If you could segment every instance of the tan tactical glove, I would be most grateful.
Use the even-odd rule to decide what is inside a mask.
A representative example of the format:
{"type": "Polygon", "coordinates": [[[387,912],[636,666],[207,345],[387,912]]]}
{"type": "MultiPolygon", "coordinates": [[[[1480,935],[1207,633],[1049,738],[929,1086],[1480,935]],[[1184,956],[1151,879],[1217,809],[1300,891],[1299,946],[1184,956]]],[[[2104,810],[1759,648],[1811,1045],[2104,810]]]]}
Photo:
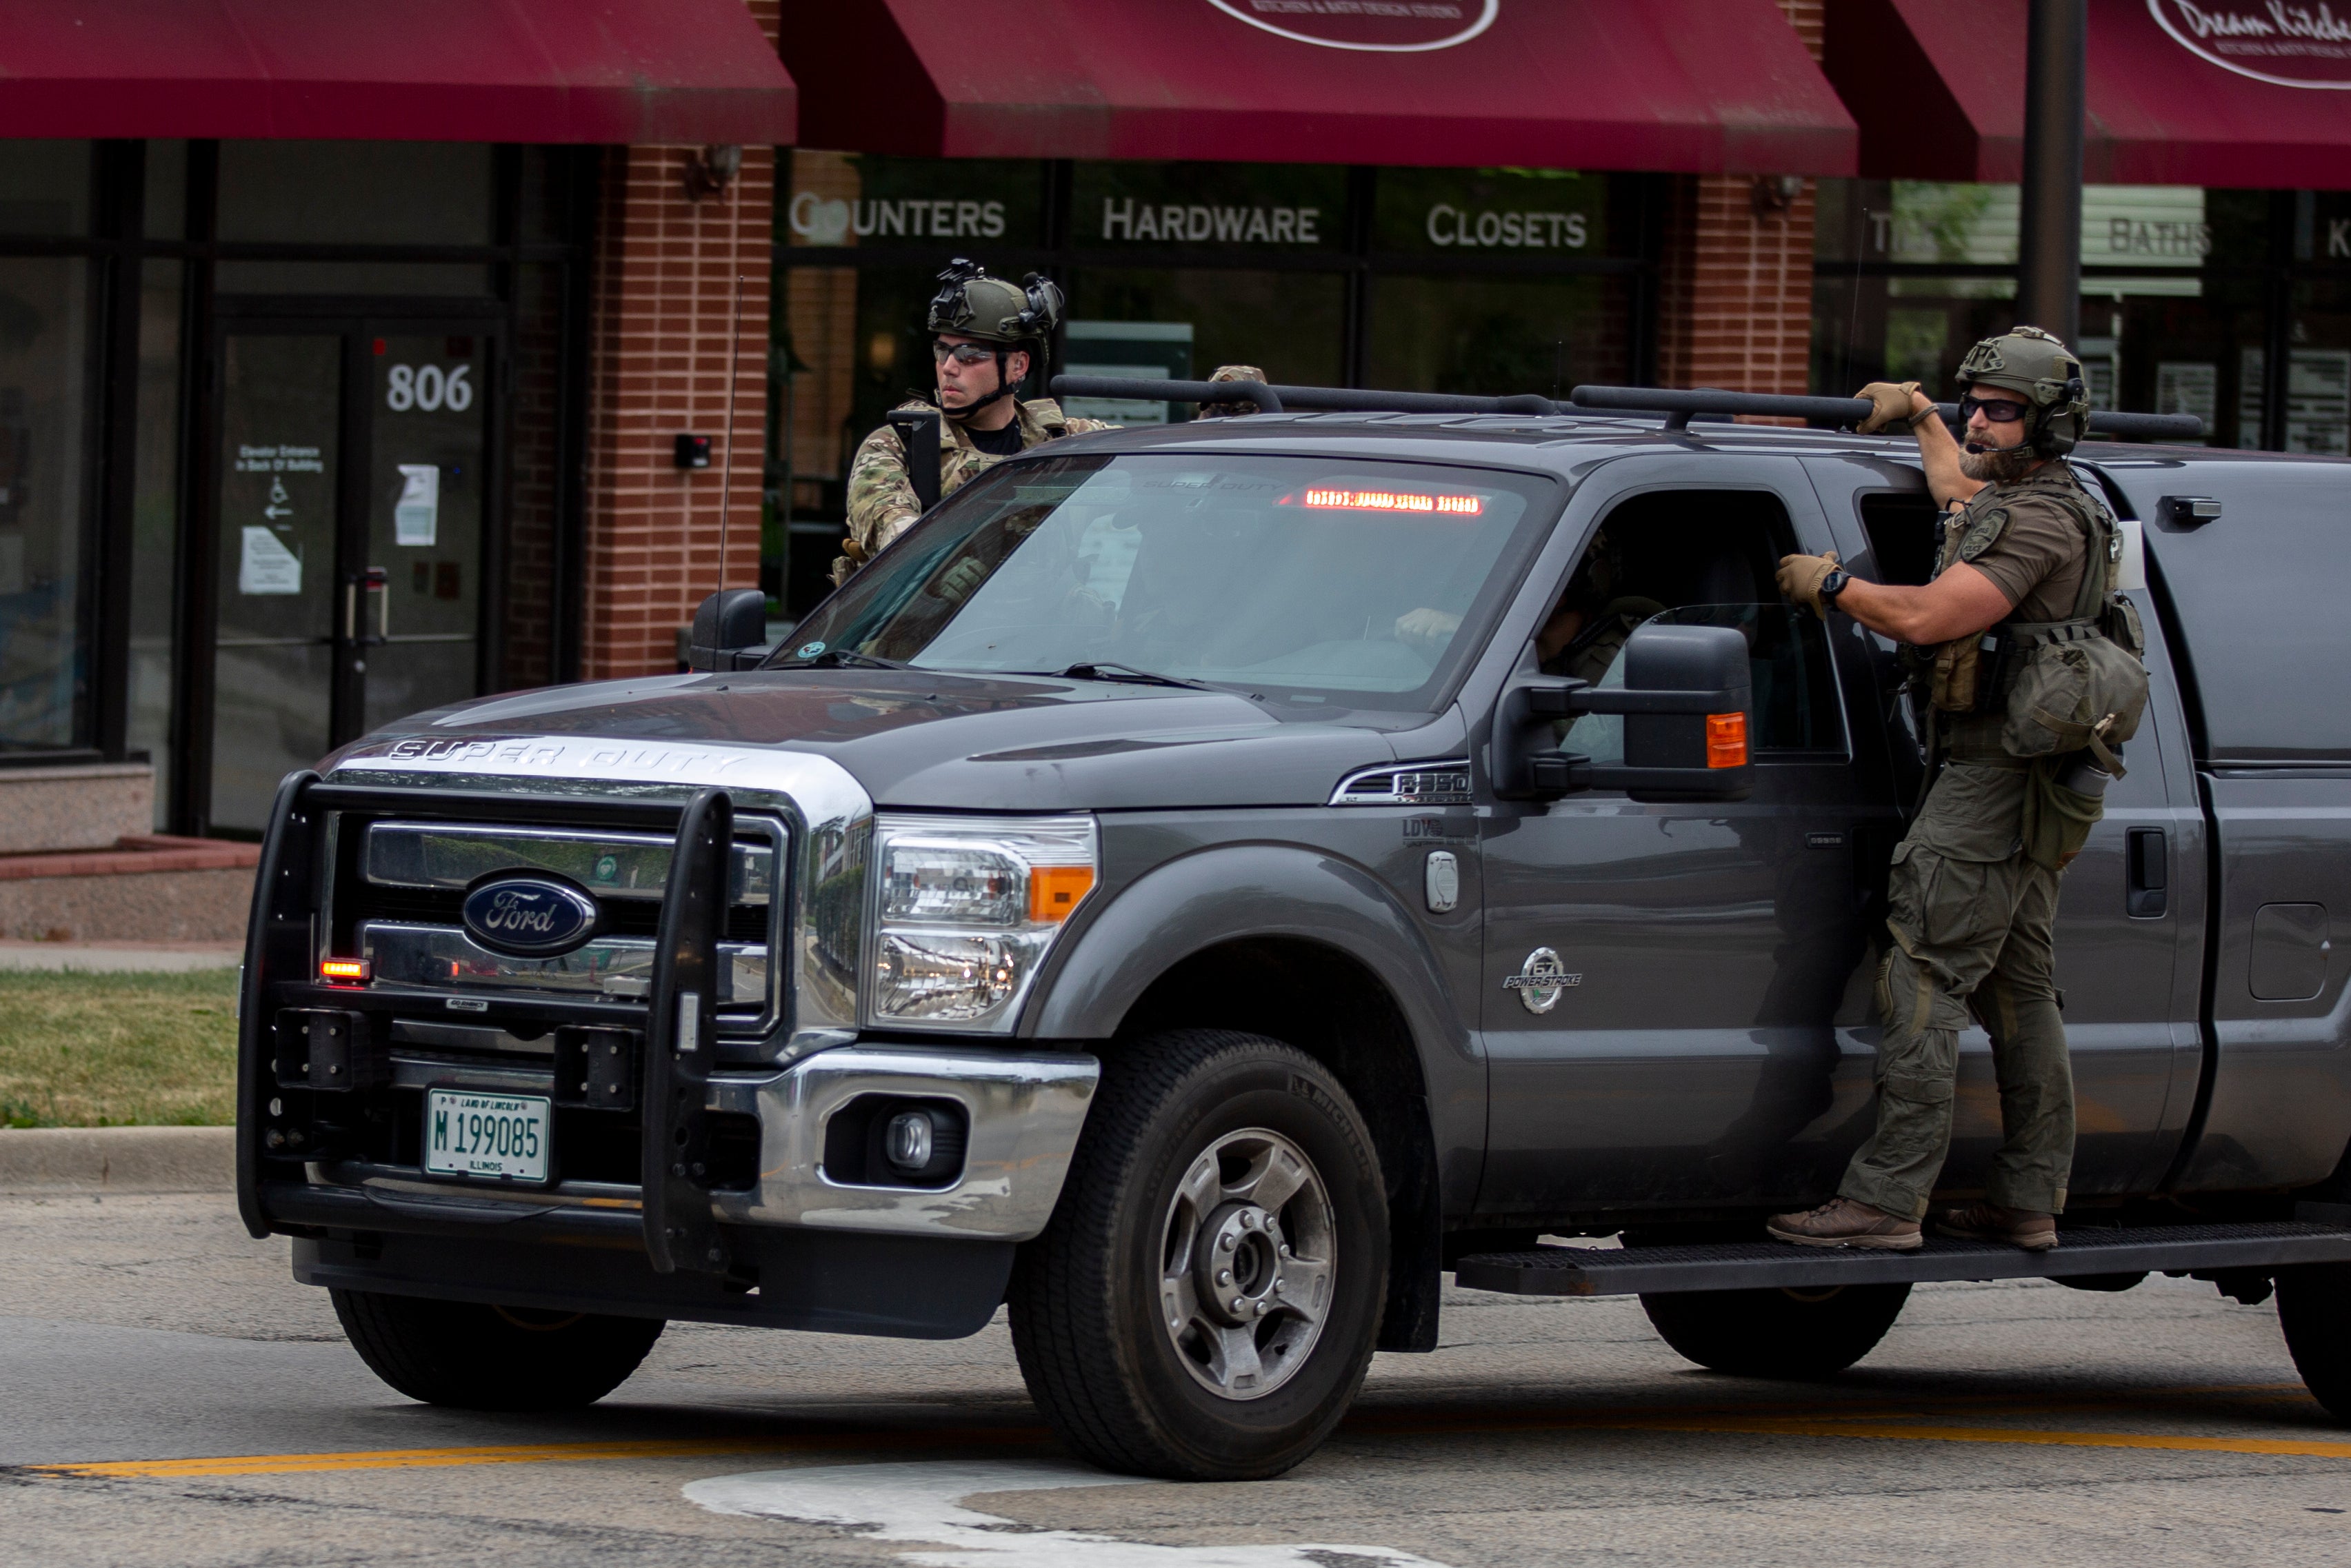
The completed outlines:
{"type": "Polygon", "coordinates": [[[1855,427],[1860,434],[1876,434],[1897,425],[1908,427],[1914,416],[1913,395],[1921,391],[1918,382],[1897,383],[1873,381],[1854,395],[1873,403],[1873,412],[1855,427]]]}
{"type": "Polygon", "coordinates": [[[1841,565],[1834,551],[1817,556],[1797,554],[1782,557],[1774,578],[1780,590],[1790,601],[1812,610],[1818,619],[1825,621],[1826,610],[1819,597],[1818,591],[1822,582],[1841,565]]]}

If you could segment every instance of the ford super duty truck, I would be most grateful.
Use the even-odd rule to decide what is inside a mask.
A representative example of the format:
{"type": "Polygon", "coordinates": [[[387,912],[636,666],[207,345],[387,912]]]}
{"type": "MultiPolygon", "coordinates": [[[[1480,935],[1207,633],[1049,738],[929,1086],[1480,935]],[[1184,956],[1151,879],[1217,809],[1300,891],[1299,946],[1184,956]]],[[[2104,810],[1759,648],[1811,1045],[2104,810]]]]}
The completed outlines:
{"type": "MultiPolygon", "coordinates": [[[[669,1319],[935,1339],[972,1334],[1006,1305],[1023,1375],[1057,1434],[1105,1466],[1177,1477],[1262,1477],[1308,1455],[1346,1411],[1374,1352],[1436,1346],[1442,1277],[1497,1291],[1636,1294],[1676,1350],[1735,1374],[1818,1376],[1865,1355],[1920,1281],[2041,1276],[2098,1291],[2190,1272],[2248,1302],[2276,1293],[2289,1345],[2317,1397],[2351,1418],[2351,994],[2331,934],[2351,894],[2351,461],[2091,441],[2074,465],[2121,520],[2154,695],[2101,823],[2065,878],[2056,950],[2081,1114],[2070,1205],[2053,1253],[1938,1239],[1911,1254],[1814,1252],[1766,1240],[1763,1215],[1825,1198],[1871,1123],[1875,974],[1888,857],[1922,789],[1920,733],[1895,649],[1846,618],[1800,615],[1772,588],[1779,556],[1834,549],[1863,577],[1924,581],[1938,526],[1909,442],[1721,422],[1742,408],[1850,421],[1855,403],[1583,389],[1573,403],[1158,382],[1123,395],[1254,402],[1260,413],[1062,440],[999,465],[951,497],[768,649],[757,593],[714,595],[695,621],[691,672],[499,695],[401,721],[285,780],[262,857],[241,998],[239,1202],[252,1233],[291,1236],[297,1278],[329,1289],[356,1350],[395,1389],[457,1407],[529,1409],[594,1401],[629,1376],[669,1319]],[[1620,652],[1555,675],[1538,647],[1563,604],[1584,623],[1635,615],[1620,652]]],[[[2001,1124],[1986,1037],[1966,1035],[1948,1192],[1979,1190],[2001,1124]]]]}

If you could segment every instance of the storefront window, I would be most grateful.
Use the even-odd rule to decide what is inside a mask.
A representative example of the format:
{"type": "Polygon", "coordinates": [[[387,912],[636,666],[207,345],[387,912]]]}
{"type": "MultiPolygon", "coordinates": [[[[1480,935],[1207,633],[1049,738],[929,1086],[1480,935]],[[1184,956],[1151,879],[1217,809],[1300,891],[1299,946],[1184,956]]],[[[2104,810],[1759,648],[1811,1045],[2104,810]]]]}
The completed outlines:
{"type": "Polygon", "coordinates": [[[1580,259],[1612,255],[1608,176],[1570,171],[1514,169],[1383,169],[1378,175],[1374,247],[1382,251],[1454,256],[1505,256],[1515,258],[1580,259]]]}
{"type": "MultiPolygon", "coordinates": [[[[923,311],[948,259],[963,255],[1008,278],[1042,270],[1063,287],[1069,306],[1052,371],[1148,381],[1205,377],[1222,363],[1253,364],[1277,382],[1493,393],[1567,389],[1578,382],[1633,380],[1646,179],[1524,169],[1444,170],[1144,162],[1064,163],[901,159],[801,150],[784,154],[790,176],[778,198],[763,582],[787,619],[822,596],[844,527],[844,481],[852,451],[893,405],[932,385],[923,311]]],[[[1134,423],[1183,422],[1190,404],[1138,398],[1067,400],[1070,413],[1134,423]]]]}
{"type": "MultiPolygon", "coordinates": [[[[2082,305],[2076,342],[2094,408],[2198,414],[2210,444],[2256,447],[2276,438],[2276,423],[2265,420],[2267,351],[2279,325],[2271,316],[2281,266],[2280,213],[2294,216],[2294,261],[2318,261],[2333,239],[2351,260],[2351,220],[2335,235],[2328,220],[2340,198],[2203,188],[2089,185],[2084,191],[2082,305]]],[[[1814,391],[1843,394],[1871,380],[1918,380],[1948,398],[1958,365],[1973,341],[2014,326],[2019,196],[2015,187],[1916,182],[1823,181],[1817,210],[1813,381],[1814,391]]],[[[2324,305],[2297,314],[2288,390],[2285,440],[2304,450],[2328,450],[2347,424],[2328,388],[2344,384],[2324,305]]],[[[2317,299],[2326,285],[2296,285],[2296,297],[2317,299]]]]}
{"type": "Polygon", "coordinates": [[[178,548],[182,291],[185,268],[178,261],[150,260],[143,264],[139,348],[132,557],[126,569],[131,573],[127,747],[148,754],[156,769],[157,827],[164,827],[171,796],[173,598],[178,548]]]}
{"type": "Polygon", "coordinates": [[[0,257],[0,751],[55,749],[80,742],[84,657],[79,634],[87,491],[84,416],[89,403],[89,264],[79,257],[0,257]]]}
{"type": "MultiPolygon", "coordinates": [[[[413,246],[486,246],[493,242],[493,147],[468,143],[225,141],[219,147],[218,238],[225,243],[413,246]]],[[[238,294],[484,295],[492,292],[490,267],[478,263],[250,260],[220,262],[215,281],[220,292],[238,294]]]]}
{"type": "Polygon", "coordinates": [[[1487,277],[1450,276],[1383,276],[1373,282],[1366,380],[1379,387],[1489,395],[1527,392],[1562,398],[1578,383],[1621,384],[1628,380],[1629,289],[1624,278],[1600,276],[1487,277]]]}
{"type": "Polygon", "coordinates": [[[91,178],[91,143],[80,141],[13,141],[6,142],[6,156],[0,159],[0,234],[47,235],[78,235],[88,232],[91,178]]]}
{"type": "Polygon", "coordinates": [[[1335,166],[1180,163],[1087,163],[1075,170],[1072,243],[1086,248],[1210,248],[1245,252],[1338,251],[1345,246],[1346,171],[1335,166]]]}

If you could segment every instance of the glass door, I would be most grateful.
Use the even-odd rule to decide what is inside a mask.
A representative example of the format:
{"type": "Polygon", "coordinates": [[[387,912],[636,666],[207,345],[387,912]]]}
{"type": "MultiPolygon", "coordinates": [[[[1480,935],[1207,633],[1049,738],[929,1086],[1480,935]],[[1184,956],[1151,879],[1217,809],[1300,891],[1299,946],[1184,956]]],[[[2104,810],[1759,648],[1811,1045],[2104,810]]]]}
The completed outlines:
{"type": "Polygon", "coordinates": [[[410,714],[465,698],[479,690],[496,340],[475,325],[343,319],[332,321],[239,320],[222,335],[214,593],[216,615],[209,757],[193,773],[210,781],[207,830],[235,833],[262,831],[279,779],[362,734],[410,714]]]}
{"type": "Polygon", "coordinates": [[[371,476],[367,519],[368,609],[363,729],[473,695],[477,691],[490,340],[481,336],[434,334],[371,337],[372,388],[368,419],[371,476]]]}
{"type": "Polygon", "coordinates": [[[313,763],[333,745],[338,629],[341,379],[345,343],[341,334],[231,332],[223,342],[217,531],[210,823],[232,831],[262,830],[278,781],[286,773],[313,763]]]}

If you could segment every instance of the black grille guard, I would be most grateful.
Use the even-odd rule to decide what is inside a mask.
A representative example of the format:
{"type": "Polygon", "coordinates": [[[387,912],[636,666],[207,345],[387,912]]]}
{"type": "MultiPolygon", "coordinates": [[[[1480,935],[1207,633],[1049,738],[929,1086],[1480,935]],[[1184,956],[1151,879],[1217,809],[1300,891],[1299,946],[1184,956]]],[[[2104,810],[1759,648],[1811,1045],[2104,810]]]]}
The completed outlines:
{"type": "MultiPolygon", "coordinates": [[[[643,1233],[654,1270],[726,1273],[732,1263],[701,1175],[709,1141],[705,1097],[716,1047],[716,943],[724,926],[734,810],[726,791],[704,788],[684,803],[328,784],[311,770],[288,775],[277,790],[255,886],[239,997],[236,1174],[239,1217],[256,1239],[274,1229],[266,1190],[301,1179],[302,1156],[269,1153],[262,1145],[273,1090],[275,1013],[284,1005],[394,1006],[407,994],[395,990],[371,997],[318,984],[314,920],[328,816],[340,811],[393,813],[422,820],[661,831],[676,840],[657,933],[654,967],[645,1004],[535,998],[524,1005],[538,1019],[560,1018],[643,1030],[643,1233]]],[[[316,1224],[308,1214],[279,1225],[316,1224]]]]}

